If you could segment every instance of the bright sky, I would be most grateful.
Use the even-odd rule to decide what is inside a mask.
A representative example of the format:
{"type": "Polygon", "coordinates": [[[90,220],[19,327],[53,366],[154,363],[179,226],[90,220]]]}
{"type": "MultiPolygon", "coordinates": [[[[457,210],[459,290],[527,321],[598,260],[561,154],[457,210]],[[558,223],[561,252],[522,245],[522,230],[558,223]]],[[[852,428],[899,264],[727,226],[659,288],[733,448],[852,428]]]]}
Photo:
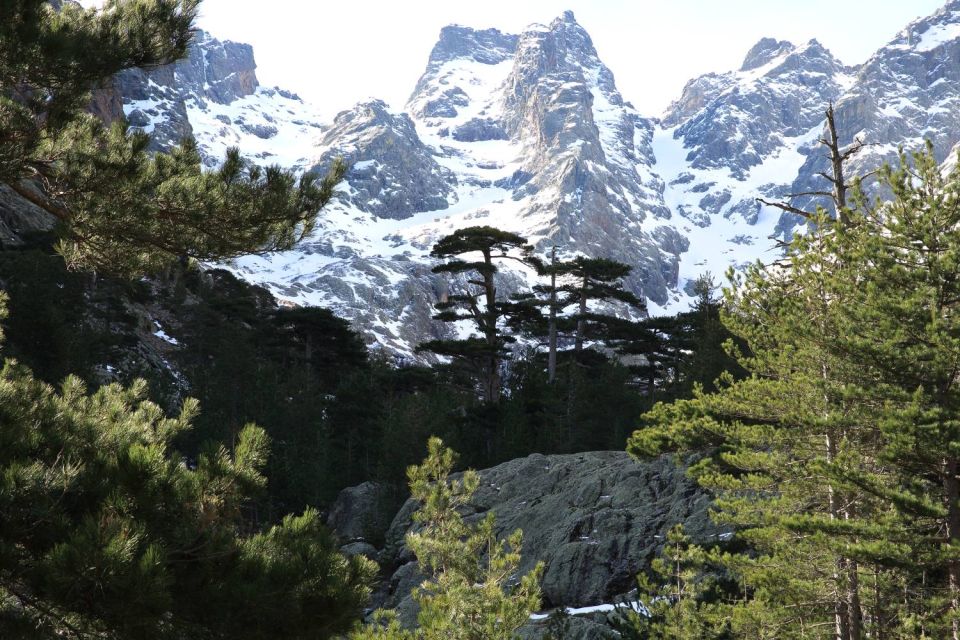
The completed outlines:
{"type": "Polygon", "coordinates": [[[452,23],[517,33],[532,22],[547,23],[567,9],[573,10],[579,23],[590,33],[601,58],[613,71],[622,94],[645,115],[659,115],[670,102],[678,97],[686,81],[705,72],[738,69],[748,48],[765,35],[800,43],[815,37],[846,64],[860,64],[915,18],[933,13],[945,0],[406,0],[342,0],[331,3],[308,0],[204,0],[199,25],[217,37],[253,44],[261,83],[293,90],[331,115],[367,97],[380,97],[395,107],[402,107],[423,70],[441,28],[452,23]]]}

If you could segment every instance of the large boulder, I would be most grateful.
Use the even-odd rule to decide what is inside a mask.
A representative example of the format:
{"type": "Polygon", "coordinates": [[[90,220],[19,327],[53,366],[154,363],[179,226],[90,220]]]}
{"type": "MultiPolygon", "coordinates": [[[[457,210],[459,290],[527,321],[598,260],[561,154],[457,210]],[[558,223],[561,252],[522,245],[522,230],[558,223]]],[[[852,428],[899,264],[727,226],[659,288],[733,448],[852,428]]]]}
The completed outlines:
{"type": "Polygon", "coordinates": [[[373,482],[364,482],[362,484],[344,489],[330,507],[326,516],[326,524],[334,533],[342,545],[350,546],[351,550],[359,551],[364,555],[370,555],[371,545],[382,545],[386,533],[390,525],[391,515],[389,511],[391,492],[383,485],[373,482]],[[361,552],[359,544],[364,544],[361,552]]]}
{"type": "MultiPolygon", "coordinates": [[[[576,454],[547,456],[536,454],[481,471],[481,484],[464,515],[468,521],[477,521],[491,511],[496,514],[498,534],[505,535],[519,527],[524,533],[521,572],[526,573],[540,560],[546,565],[542,583],[544,609],[564,607],[583,608],[629,600],[637,576],[661,550],[667,530],[681,522],[694,541],[711,541],[723,532],[708,517],[709,497],[685,476],[685,470],[666,457],[650,462],[638,462],[623,452],[590,452],[576,454]]],[[[383,578],[374,606],[397,609],[403,623],[414,624],[417,609],[409,592],[423,580],[412,553],[405,547],[404,538],[414,525],[411,518],[418,505],[409,499],[392,521],[379,556],[383,578]]],[[[599,638],[599,627],[608,628],[595,616],[576,622],[578,638],[599,638]]],[[[534,638],[545,625],[533,624],[526,635],[534,638]]]]}

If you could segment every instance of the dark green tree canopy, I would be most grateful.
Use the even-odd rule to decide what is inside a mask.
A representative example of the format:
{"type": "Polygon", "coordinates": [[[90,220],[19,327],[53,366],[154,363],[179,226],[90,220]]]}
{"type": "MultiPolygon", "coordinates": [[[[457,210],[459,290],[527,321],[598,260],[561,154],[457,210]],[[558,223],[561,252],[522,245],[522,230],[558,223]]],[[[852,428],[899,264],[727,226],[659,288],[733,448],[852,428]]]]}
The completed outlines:
{"type": "Polygon", "coordinates": [[[607,300],[616,300],[639,307],[643,307],[643,301],[622,286],[619,282],[633,271],[630,265],[604,258],[590,258],[579,256],[571,261],[558,263],[554,268],[547,265],[546,269],[556,269],[558,274],[570,276],[575,280],[560,287],[568,296],[567,304],[579,303],[581,298],[607,300]]]}
{"type": "Polygon", "coordinates": [[[883,167],[878,173],[885,200],[867,198],[856,184],[852,199],[856,206],[835,217],[820,209],[806,235],[794,237],[785,259],[772,268],[757,265],[733,276],[722,316],[726,326],[746,342],[738,360],[750,376],[738,381],[726,375],[712,394],[696,389],[692,398],[659,405],[643,417],[627,448],[637,456],[653,456],[669,451],[698,454],[690,472],[717,497],[714,517],[732,527],[753,553],[717,557],[739,583],[738,594],[723,613],[737,637],[920,638],[960,638],[960,439],[960,404],[957,386],[960,363],[960,278],[960,172],[945,175],[928,144],[927,152],[901,156],[898,168],[883,167]]]}
{"type": "MultiPolygon", "coordinates": [[[[529,253],[532,249],[524,237],[489,226],[476,226],[460,229],[437,241],[432,250],[430,256],[437,258],[449,258],[471,252],[476,251],[502,258],[512,257],[508,253],[519,248],[529,253]]],[[[444,265],[440,265],[436,269],[441,270],[444,265]]]]}
{"type": "MultiPolygon", "coordinates": [[[[370,562],[342,557],[313,509],[262,530],[243,512],[267,482],[261,472],[269,454],[265,432],[251,424],[238,431],[231,448],[211,443],[189,461],[171,447],[172,440],[188,430],[198,405],[189,399],[173,419],[145,398],[146,383],[105,386],[90,394],[77,378],[67,377],[59,391],[37,380],[25,367],[7,360],[0,373],[0,638],[323,638],[346,631],[360,614],[369,592],[370,562]]],[[[85,10],[73,3],[32,0],[0,0],[0,182],[57,219],[61,251],[69,265],[141,276],[181,258],[215,259],[287,247],[309,230],[319,207],[329,199],[343,169],[339,165],[321,182],[310,176],[299,181],[281,169],[251,167],[232,150],[219,171],[204,172],[192,140],[167,154],[147,155],[147,136],[128,132],[122,122],[108,127],[85,111],[90,92],[122,69],[170,63],[186,51],[197,0],[108,0],[103,10],[85,10]]]]}
{"type": "Polygon", "coordinates": [[[501,362],[508,354],[507,345],[516,339],[504,333],[502,323],[515,305],[498,295],[495,276],[498,272],[497,261],[510,260],[530,266],[539,266],[539,262],[531,255],[533,249],[522,236],[487,226],[476,226],[461,229],[439,240],[432,249],[430,256],[447,260],[433,268],[434,272],[466,277],[466,284],[435,305],[438,312],[433,318],[446,322],[470,321],[481,336],[462,339],[435,340],[426,342],[418,347],[420,351],[428,351],[449,358],[473,371],[479,379],[483,397],[486,402],[495,404],[499,401],[502,381],[500,371],[501,362]],[[477,253],[481,254],[479,259],[460,259],[477,253]]]}
{"type": "Polygon", "coordinates": [[[322,637],[347,628],[365,603],[372,566],[362,560],[341,558],[314,510],[252,536],[245,534],[244,503],[266,484],[260,472],[268,456],[264,431],[251,425],[242,431],[232,452],[222,446],[210,445],[189,465],[170,447],[172,440],[189,427],[198,407],[187,401],[179,417],[167,418],[158,406],[144,399],[145,383],[125,389],[114,384],[89,395],[77,378],[67,378],[59,392],[33,378],[26,369],[9,361],[0,373],[0,579],[0,637],[150,638],[225,637],[235,638],[322,637]]]}

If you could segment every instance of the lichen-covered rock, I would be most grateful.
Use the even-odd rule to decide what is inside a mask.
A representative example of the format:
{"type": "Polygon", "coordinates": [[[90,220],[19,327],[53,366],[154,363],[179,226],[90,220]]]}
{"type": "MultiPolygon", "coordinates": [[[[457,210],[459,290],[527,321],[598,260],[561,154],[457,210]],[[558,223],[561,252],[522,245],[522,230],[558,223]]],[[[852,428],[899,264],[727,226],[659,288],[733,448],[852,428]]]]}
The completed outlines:
{"type": "MultiPolygon", "coordinates": [[[[546,563],[542,583],[544,608],[585,607],[622,601],[635,587],[635,577],[660,552],[667,530],[681,522],[695,541],[711,541],[722,532],[708,517],[709,499],[669,457],[641,464],[623,452],[592,452],[576,454],[547,456],[536,454],[481,471],[481,485],[464,515],[469,523],[494,512],[500,536],[519,528],[524,532],[521,572],[527,572],[539,561],[546,563]]],[[[414,557],[404,544],[404,536],[413,528],[412,515],[418,504],[408,500],[393,519],[378,557],[385,576],[374,605],[397,609],[403,622],[414,624],[417,608],[410,596],[411,589],[423,581],[414,557]]],[[[592,624],[577,624],[584,629],[581,638],[602,638],[601,629],[608,629],[603,611],[591,615],[592,624]]],[[[533,624],[531,630],[541,629],[543,624],[533,624]]],[[[356,488],[346,492],[349,497],[356,493],[356,488]]]]}

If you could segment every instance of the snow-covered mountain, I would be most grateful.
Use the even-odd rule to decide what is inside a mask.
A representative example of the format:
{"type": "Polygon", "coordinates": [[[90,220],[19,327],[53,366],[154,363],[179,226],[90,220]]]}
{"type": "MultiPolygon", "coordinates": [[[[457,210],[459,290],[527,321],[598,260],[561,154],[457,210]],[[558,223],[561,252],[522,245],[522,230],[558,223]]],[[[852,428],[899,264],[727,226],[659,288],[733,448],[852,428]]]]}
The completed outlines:
{"type": "Polygon", "coordinates": [[[275,88],[260,87],[255,72],[256,67],[252,46],[220,41],[203,31],[198,31],[185,59],[175,64],[149,70],[128,70],[115,77],[113,89],[122,97],[122,110],[130,125],[151,134],[153,147],[159,149],[178,143],[186,136],[193,135],[199,143],[201,154],[209,166],[216,166],[230,146],[240,147],[245,156],[263,164],[277,164],[296,169],[304,169],[324,128],[314,110],[294,93],[275,88]]]}
{"type": "MultiPolygon", "coordinates": [[[[863,175],[884,163],[896,161],[899,147],[907,151],[922,150],[926,140],[932,142],[935,155],[940,162],[955,163],[960,143],[960,0],[951,0],[933,15],[911,23],[888,44],[880,49],[860,68],[853,86],[841,97],[836,106],[836,119],[841,142],[848,143],[858,138],[868,145],[851,162],[850,175],[863,175]]],[[[798,193],[811,191],[811,186],[824,186],[816,177],[818,172],[827,170],[828,162],[819,154],[810,157],[798,173],[791,192],[798,193]]],[[[785,218],[781,226],[786,229],[797,221],[785,218]]]]}
{"type": "Polygon", "coordinates": [[[690,241],[690,250],[683,258],[677,286],[681,289],[706,270],[720,276],[728,265],[742,265],[761,259],[769,262],[780,217],[778,210],[758,205],[757,197],[776,199],[785,196],[821,133],[826,108],[854,84],[854,70],[842,65],[816,39],[799,46],[765,37],[749,50],[739,71],[705,75],[688,82],[681,97],[669,107],[654,135],[655,170],[666,183],[665,203],[674,214],[669,222],[690,241]]]}
{"type": "MultiPolygon", "coordinates": [[[[913,146],[930,137],[941,159],[960,142],[960,0],[953,0],[935,15],[913,23],[858,70],[842,65],[816,40],[800,45],[765,38],[750,49],[740,70],[695,78],[660,119],[641,116],[618,91],[613,74],[601,61],[588,34],[568,11],[547,25],[533,25],[519,35],[452,25],[444,29],[405,108],[396,112],[379,100],[364,101],[324,124],[296,94],[258,86],[251,48],[200,34],[186,61],[165,68],[121,76],[117,84],[129,122],[154,133],[160,147],[192,132],[211,166],[232,145],[259,162],[323,171],[335,157],[344,157],[351,166],[338,200],[323,212],[315,234],[291,252],[236,260],[228,267],[293,304],[325,306],[352,320],[376,345],[409,356],[420,340],[443,335],[451,329],[430,319],[432,303],[460,284],[430,273],[429,248],[438,238],[462,226],[487,224],[526,235],[543,253],[555,245],[561,253],[611,257],[635,266],[628,286],[645,297],[652,312],[681,310],[688,304],[689,285],[699,274],[774,256],[772,236],[788,234],[797,221],[756,203],[756,197],[778,198],[816,186],[823,159],[816,140],[822,133],[824,109],[834,101],[843,137],[877,143],[857,159],[861,172],[890,157],[898,144],[913,146]]],[[[534,274],[506,269],[501,287],[516,290],[532,283],[534,274]]]]}

